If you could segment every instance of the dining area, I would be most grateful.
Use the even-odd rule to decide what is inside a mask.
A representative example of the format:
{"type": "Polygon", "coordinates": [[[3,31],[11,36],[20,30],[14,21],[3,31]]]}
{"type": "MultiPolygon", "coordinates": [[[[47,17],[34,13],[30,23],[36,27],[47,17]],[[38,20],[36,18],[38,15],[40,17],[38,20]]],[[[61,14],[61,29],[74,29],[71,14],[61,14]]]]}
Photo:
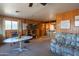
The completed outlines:
{"type": "Polygon", "coordinates": [[[20,40],[18,41],[18,39],[15,39],[15,38],[9,38],[9,39],[5,39],[4,42],[7,43],[3,45],[0,47],[0,56],[46,56],[47,55],[47,56],[50,56],[51,55],[52,56],[52,53],[49,51],[50,46],[49,46],[50,45],[50,41],[48,37],[43,37],[41,38],[42,40],[40,41],[40,38],[37,39],[33,39],[31,40],[29,38],[32,38],[32,36],[26,36],[26,37],[24,37],[24,40],[23,37],[21,39],[23,39],[23,40],[20,40]],[[30,40],[30,42],[29,43],[24,43],[25,38],[27,40],[30,40]],[[11,40],[14,39],[13,42],[9,40],[11,40]],[[27,39],[26,38],[27,37],[27,39]],[[14,43],[13,42],[14,42],[14,43]],[[12,43],[13,43],[13,44],[12,43]],[[12,44],[12,45],[11,45],[12,44]]]}
{"type": "Polygon", "coordinates": [[[27,46],[28,45],[24,46],[23,45],[28,43],[24,43],[24,41],[30,41],[32,38],[32,36],[23,36],[19,38],[17,37],[8,38],[3,40],[3,43],[6,43],[3,45],[8,45],[8,47],[7,47],[2,51],[4,51],[8,48],[12,48],[14,49],[12,49],[9,51],[8,52],[8,53],[5,52],[0,53],[1,54],[5,54],[3,55],[13,53],[17,54],[15,53],[20,53],[24,51],[29,50],[27,47],[27,46]],[[17,48],[16,46],[17,44],[17,48]],[[16,47],[14,48],[12,47],[16,47]]]}

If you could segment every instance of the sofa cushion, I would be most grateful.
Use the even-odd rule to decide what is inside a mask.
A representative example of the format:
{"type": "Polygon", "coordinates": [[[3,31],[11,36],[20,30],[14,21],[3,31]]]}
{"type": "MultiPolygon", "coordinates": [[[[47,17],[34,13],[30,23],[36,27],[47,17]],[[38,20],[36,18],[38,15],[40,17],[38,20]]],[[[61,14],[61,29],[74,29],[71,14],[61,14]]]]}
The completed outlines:
{"type": "Polygon", "coordinates": [[[72,36],[71,46],[74,47],[76,46],[76,37],[78,37],[74,34],[71,34],[72,36]]]}
{"type": "Polygon", "coordinates": [[[77,35],[76,40],[76,47],[79,47],[79,35],[77,35]]]}
{"type": "Polygon", "coordinates": [[[71,41],[72,37],[71,34],[65,34],[64,38],[65,42],[65,46],[70,46],[72,39],[71,41]]]}
{"type": "Polygon", "coordinates": [[[79,42],[79,35],[77,35],[76,40],[77,38],[77,42],[79,42]]]}
{"type": "Polygon", "coordinates": [[[52,43],[50,45],[51,47],[50,48],[53,53],[56,53],[56,44],[52,43]]]}
{"type": "Polygon", "coordinates": [[[56,48],[52,47],[50,47],[50,48],[52,52],[52,53],[56,53],[56,48]]]}
{"type": "Polygon", "coordinates": [[[74,56],[79,56],[79,50],[75,49],[74,52],[74,56]]]}
{"type": "Polygon", "coordinates": [[[55,34],[55,38],[58,44],[63,44],[63,40],[64,42],[62,35],[62,33],[59,33],[59,32],[55,34]]]}
{"type": "Polygon", "coordinates": [[[64,47],[63,49],[63,53],[68,53],[66,54],[74,55],[74,52],[72,48],[68,48],[64,47]]]}
{"type": "Polygon", "coordinates": [[[62,38],[62,33],[60,33],[59,32],[55,34],[55,39],[58,39],[58,40],[62,38]],[[58,39],[58,38],[60,38],[58,39]]]}
{"type": "Polygon", "coordinates": [[[79,56],[79,35],[78,34],[74,34],[62,33],[56,33],[55,38],[55,40],[52,40],[52,43],[54,44],[51,44],[52,50],[53,51],[57,54],[60,55],[71,56],[76,55],[74,56],[79,56]],[[61,45],[60,46],[60,44],[61,44],[61,45]]]}
{"type": "Polygon", "coordinates": [[[62,50],[61,46],[57,45],[56,46],[56,54],[61,55],[62,55],[62,50]]]}
{"type": "Polygon", "coordinates": [[[79,48],[79,42],[76,42],[76,46],[78,50],[79,48]]]}
{"type": "Polygon", "coordinates": [[[57,44],[56,39],[52,39],[51,42],[51,43],[56,44],[57,44]]]}
{"type": "Polygon", "coordinates": [[[52,48],[53,46],[55,49],[56,45],[57,44],[52,43],[50,44],[52,48]]]}

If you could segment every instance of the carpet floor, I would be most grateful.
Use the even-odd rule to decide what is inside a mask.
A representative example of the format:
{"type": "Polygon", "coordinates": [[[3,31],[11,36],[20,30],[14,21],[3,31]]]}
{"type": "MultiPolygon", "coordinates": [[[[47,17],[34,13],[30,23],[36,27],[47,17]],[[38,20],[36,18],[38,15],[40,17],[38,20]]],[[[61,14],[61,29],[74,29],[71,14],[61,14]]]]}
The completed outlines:
{"type": "Polygon", "coordinates": [[[22,44],[24,48],[26,48],[28,49],[21,52],[14,50],[12,50],[19,47],[19,45],[18,47],[19,43],[17,43],[12,46],[9,45],[11,44],[6,44],[0,47],[0,56],[52,56],[52,54],[50,50],[50,39],[47,37],[42,37],[40,38],[31,40],[30,43],[22,43],[22,44]]]}

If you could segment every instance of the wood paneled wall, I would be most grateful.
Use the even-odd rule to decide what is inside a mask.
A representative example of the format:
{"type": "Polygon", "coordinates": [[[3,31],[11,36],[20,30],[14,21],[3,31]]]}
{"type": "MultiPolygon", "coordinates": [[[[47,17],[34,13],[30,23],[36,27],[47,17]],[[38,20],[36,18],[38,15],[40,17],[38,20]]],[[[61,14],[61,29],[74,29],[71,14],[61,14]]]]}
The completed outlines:
{"type": "Polygon", "coordinates": [[[79,14],[79,9],[74,9],[76,10],[73,10],[62,13],[56,15],[56,31],[59,32],[72,33],[79,33],[79,27],[75,27],[75,16],[78,16],[79,14]],[[63,21],[64,20],[70,20],[70,29],[61,29],[60,26],[61,21],[63,21]]]}
{"type": "MultiPolygon", "coordinates": [[[[40,31],[42,26],[40,25],[44,22],[36,20],[32,19],[34,20],[30,19],[26,19],[14,17],[6,16],[0,16],[1,20],[9,20],[16,21],[27,24],[37,24],[38,26],[37,32],[37,36],[40,37],[41,35],[40,36],[40,31]]],[[[17,31],[15,30],[6,30],[5,33],[5,37],[12,37],[11,33],[14,31],[17,31]]],[[[24,30],[21,28],[18,30],[19,34],[19,35],[26,34],[26,31],[28,30],[24,30]]]]}
{"type": "MultiPolygon", "coordinates": [[[[48,22],[40,21],[32,19],[26,19],[14,17],[6,16],[0,16],[1,20],[9,20],[16,21],[27,24],[37,24],[38,27],[36,33],[37,31],[37,37],[40,37],[46,35],[47,26],[48,24],[48,29],[50,27],[49,24],[49,20],[48,22]]],[[[13,32],[18,30],[6,30],[5,33],[5,37],[12,37],[11,33],[12,35],[12,31],[13,32]]],[[[19,35],[27,34],[26,33],[27,30],[23,30],[21,27],[18,31],[19,35]]]]}

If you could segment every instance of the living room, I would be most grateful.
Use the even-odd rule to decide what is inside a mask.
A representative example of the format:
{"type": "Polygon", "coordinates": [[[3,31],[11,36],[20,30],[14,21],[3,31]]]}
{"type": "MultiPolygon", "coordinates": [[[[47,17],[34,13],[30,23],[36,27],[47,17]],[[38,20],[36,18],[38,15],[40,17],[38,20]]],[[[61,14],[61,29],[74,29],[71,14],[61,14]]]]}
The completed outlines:
{"type": "Polygon", "coordinates": [[[76,56],[74,55],[78,56],[79,55],[78,50],[78,39],[77,39],[79,36],[78,37],[79,31],[79,4],[77,3],[0,3],[0,55],[5,56],[60,56],[58,55],[62,56],[66,56],[70,55],[71,56],[76,56]]]}

